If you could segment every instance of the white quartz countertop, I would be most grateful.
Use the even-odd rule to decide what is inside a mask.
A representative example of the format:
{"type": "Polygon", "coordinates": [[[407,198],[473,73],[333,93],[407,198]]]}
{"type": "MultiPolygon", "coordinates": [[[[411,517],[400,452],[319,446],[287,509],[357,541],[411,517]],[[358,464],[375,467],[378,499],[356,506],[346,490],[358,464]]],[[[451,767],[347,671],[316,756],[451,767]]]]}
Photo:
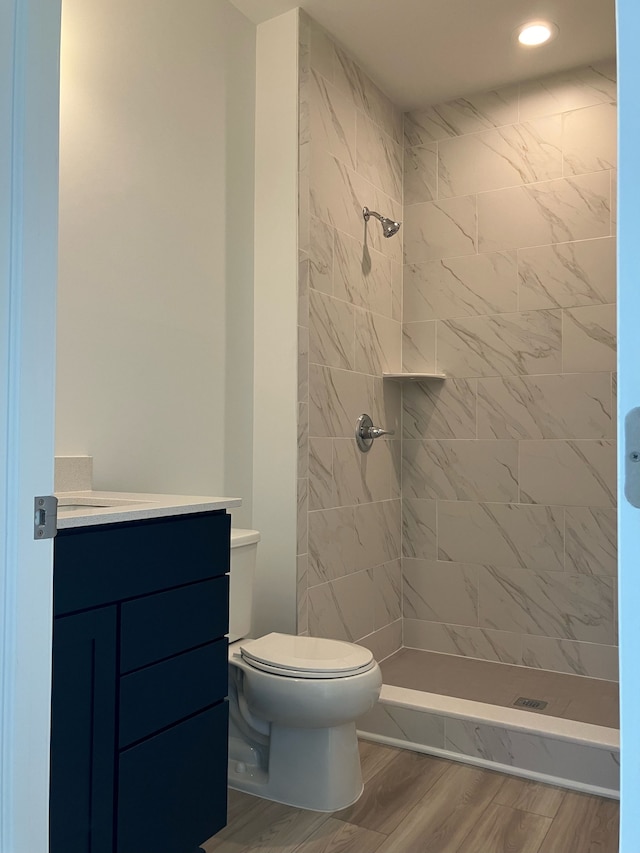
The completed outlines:
{"type": "Polygon", "coordinates": [[[194,496],[92,491],[55,492],[58,502],[57,530],[180,515],[224,509],[241,506],[241,499],[229,497],[194,496]]]}

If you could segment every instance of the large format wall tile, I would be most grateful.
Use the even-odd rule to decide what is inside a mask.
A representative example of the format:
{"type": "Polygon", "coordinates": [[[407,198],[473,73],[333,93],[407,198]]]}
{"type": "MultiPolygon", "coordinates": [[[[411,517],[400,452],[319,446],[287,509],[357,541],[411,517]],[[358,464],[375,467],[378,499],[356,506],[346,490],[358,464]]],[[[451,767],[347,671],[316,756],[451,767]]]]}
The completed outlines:
{"type": "Polygon", "coordinates": [[[614,302],[616,295],[616,256],[615,237],[607,237],[598,239],[564,243],[518,250],[519,302],[520,310],[562,307],[573,307],[614,302]]]}
{"type": "Polygon", "coordinates": [[[340,232],[336,232],[333,274],[334,296],[362,308],[388,317],[392,317],[392,268],[390,260],[368,246],[340,232]]]}
{"type": "Polygon", "coordinates": [[[478,567],[464,564],[433,561],[413,560],[404,558],[403,563],[403,612],[407,618],[474,626],[478,625],[478,567]]]}
{"type": "Polygon", "coordinates": [[[520,500],[526,503],[538,503],[547,505],[609,507],[614,506],[616,497],[616,448],[614,440],[603,440],[537,441],[520,441],[519,456],[520,500]]]}
{"type": "Polygon", "coordinates": [[[403,437],[409,439],[476,439],[476,380],[452,379],[441,382],[432,381],[407,384],[404,389],[403,398],[403,437]]]}
{"type": "Polygon", "coordinates": [[[438,189],[440,198],[465,195],[562,177],[561,120],[558,116],[527,123],[505,126],[497,129],[441,141],[438,146],[439,164],[438,189]]]}
{"type": "Polygon", "coordinates": [[[361,569],[370,568],[399,558],[401,553],[401,503],[398,499],[380,502],[356,505],[355,510],[356,552],[357,567],[361,569]]]}
{"type": "Polygon", "coordinates": [[[509,92],[484,94],[413,112],[405,117],[405,256],[403,310],[403,368],[408,371],[434,369],[448,376],[442,384],[403,385],[403,551],[406,563],[435,560],[478,567],[480,575],[480,627],[459,624],[424,612],[415,619],[405,603],[404,642],[408,645],[610,678],[615,664],[615,534],[615,403],[611,373],[615,365],[615,220],[615,64],[603,63],[526,83],[509,92]],[[477,204],[477,219],[472,218],[473,199],[477,204]],[[432,172],[438,154],[438,177],[432,172]]]}
{"type": "Polygon", "coordinates": [[[519,665],[522,661],[522,634],[459,625],[405,618],[403,628],[404,645],[407,647],[519,665]]]}
{"type": "Polygon", "coordinates": [[[408,147],[497,127],[512,124],[518,121],[518,87],[506,87],[501,89],[457,99],[423,110],[416,110],[405,115],[405,142],[408,147]]]}
{"type": "Polygon", "coordinates": [[[299,247],[300,399],[298,440],[301,508],[299,550],[309,548],[298,576],[299,631],[363,642],[382,658],[405,644],[450,653],[611,678],[615,667],[615,569],[614,500],[611,307],[615,299],[615,228],[614,68],[603,64],[413,112],[405,118],[405,151],[401,152],[402,119],[399,111],[321,28],[302,15],[300,61],[299,247]],[[396,439],[377,442],[368,457],[355,450],[353,434],[356,418],[365,410],[383,427],[396,430],[396,439]],[[423,386],[381,381],[383,368],[397,369],[401,361],[405,370],[443,371],[448,380],[423,386]],[[385,241],[378,222],[363,223],[363,205],[404,222],[399,237],[385,241]],[[401,616],[401,556],[422,592],[401,616]]]}
{"type": "Polygon", "coordinates": [[[304,478],[308,477],[309,439],[309,424],[308,403],[298,403],[298,413],[297,436],[298,455],[297,474],[298,478],[304,478]]]}
{"type": "Polygon", "coordinates": [[[308,327],[309,298],[310,256],[304,251],[299,251],[297,288],[298,300],[298,326],[308,327]]]}
{"type": "Polygon", "coordinates": [[[402,257],[402,241],[384,238],[382,230],[376,221],[370,221],[367,228],[362,213],[363,207],[367,206],[399,221],[402,217],[400,204],[385,194],[355,171],[327,152],[313,149],[310,166],[310,210],[312,215],[361,242],[365,242],[386,256],[399,261],[402,257]]]}
{"type": "Polygon", "coordinates": [[[296,554],[306,554],[308,551],[308,479],[304,478],[298,478],[297,483],[297,547],[296,554]]]}
{"type": "Polygon", "coordinates": [[[360,309],[356,309],[355,318],[355,333],[356,337],[355,360],[355,368],[358,372],[379,375],[384,372],[398,372],[401,362],[401,337],[402,333],[401,324],[394,320],[360,309]]]}
{"type": "Polygon", "coordinates": [[[559,310],[540,311],[467,318],[439,321],[437,333],[437,370],[451,376],[462,377],[481,377],[520,374],[561,373],[561,314],[559,310]]]}
{"type": "Polygon", "coordinates": [[[374,631],[374,599],[373,580],[369,573],[363,571],[325,584],[310,588],[308,593],[309,607],[309,629],[311,636],[335,638],[355,642],[374,631]]]}
{"type": "Polygon", "coordinates": [[[307,327],[302,326],[298,326],[298,402],[309,402],[309,331],[307,327]]]}
{"type": "Polygon", "coordinates": [[[479,627],[612,645],[615,641],[614,610],[614,585],[612,579],[569,574],[564,572],[536,573],[521,569],[479,568],[479,594],[480,598],[479,627]]]}
{"type": "Polygon", "coordinates": [[[321,511],[309,512],[309,585],[311,586],[344,576],[356,570],[356,543],[353,507],[342,507],[321,511]]]}
{"type": "Polygon", "coordinates": [[[424,441],[406,440],[403,462],[403,494],[409,497],[451,500],[512,502],[517,500],[517,441],[465,441],[461,440],[441,441],[432,440],[424,441]]]}
{"type": "Polygon", "coordinates": [[[605,370],[614,371],[616,367],[616,305],[596,305],[564,310],[563,328],[563,369],[568,372],[573,371],[592,371],[605,370]]]}
{"type": "Polygon", "coordinates": [[[350,96],[354,104],[360,109],[398,143],[402,142],[402,116],[399,109],[391,102],[353,60],[341,48],[334,48],[336,60],[334,64],[334,82],[339,88],[350,96]]]}
{"type": "Polygon", "coordinates": [[[389,490],[388,497],[393,500],[400,500],[402,496],[401,484],[402,464],[402,446],[400,438],[395,438],[392,437],[378,442],[381,453],[386,457],[389,474],[389,490]]]}
{"type": "Polygon", "coordinates": [[[404,321],[421,321],[437,319],[447,319],[477,315],[514,312],[518,309],[517,292],[517,265],[515,252],[475,255],[404,266],[404,321]]]}
{"type": "Polygon", "coordinates": [[[565,438],[609,438],[614,436],[615,427],[611,401],[610,373],[580,374],[489,378],[478,380],[478,438],[554,439],[565,438]]]}
{"type": "Polygon", "coordinates": [[[312,364],[309,368],[310,426],[310,434],[314,436],[353,437],[357,418],[363,413],[371,410],[373,403],[373,389],[370,377],[349,371],[329,368],[312,364]]]}
{"type": "Polygon", "coordinates": [[[427,202],[437,198],[438,162],[437,146],[433,143],[405,149],[404,154],[403,183],[403,199],[405,205],[427,202]]]}
{"type": "Polygon", "coordinates": [[[436,368],[436,325],[434,321],[411,323],[402,325],[402,370],[408,372],[434,372],[436,368]]]}
{"type": "Polygon", "coordinates": [[[415,499],[403,496],[402,505],[402,553],[404,557],[423,559],[437,559],[436,524],[437,502],[433,500],[415,499]]]}
{"type": "Polygon", "coordinates": [[[615,509],[580,507],[566,507],[565,512],[565,550],[566,570],[572,572],[616,577],[617,572],[617,515],[615,509]]]}
{"type": "Polygon", "coordinates": [[[354,308],[349,304],[333,298],[313,289],[310,293],[309,335],[309,359],[311,363],[320,364],[338,368],[353,369],[355,361],[355,323],[354,308]]]}
{"type": "Polygon", "coordinates": [[[563,117],[563,150],[564,174],[578,174],[615,168],[617,164],[617,110],[614,102],[565,113],[563,117]]]}
{"type": "Polygon", "coordinates": [[[478,244],[480,252],[488,252],[606,236],[610,236],[610,180],[607,171],[478,194],[478,244]]]}
{"type": "Polygon", "coordinates": [[[402,202],[402,173],[403,163],[401,146],[377,125],[366,117],[362,112],[358,111],[357,118],[357,134],[356,138],[357,168],[358,173],[383,192],[397,201],[402,202]]]}
{"type": "Polygon", "coordinates": [[[377,442],[368,453],[363,454],[357,446],[355,438],[335,439],[333,443],[333,471],[336,501],[339,506],[345,506],[391,499],[391,459],[385,447],[386,442],[377,442]]]}
{"type": "Polygon", "coordinates": [[[332,41],[324,29],[319,26],[303,12],[301,14],[301,24],[303,19],[307,22],[309,30],[308,44],[305,45],[309,52],[310,66],[324,76],[327,80],[332,81],[334,74],[335,49],[332,41]]]}
{"type": "Polygon", "coordinates": [[[518,567],[536,571],[564,571],[564,514],[562,508],[513,504],[458,502],[440,501],[438,507],[438,559],[506,567],[518,567]]]}
{"type": "Polygon", "coordinates": [[[309,510],[327,509],[336,505],[337,501],[334,493],[333,472],[333,447],[331,438],[309,437],[309,510]]]}
{"type": "Polygon", "coordinates": [[[372,579],[374,592],[374,630],[378,630],[400,619],[402,614],[401,590],[402,586],[402,573],[401,560],[397,559],[369,570],[370,575],[372,579]]]}
{"type": "Polygon", "coordinates": [[[399,619],[387,625],[360,639],[358,643],[371,651],[376,661],[380,662],[396,652],[402,647],[402,619],[399,619]]]}
{"type": "Polygon", "coordinates": [[[379,377],[373,377],[373,411],[368,410],[375,424],[394,431],[396,441],[401,438],[402,399],[401,384],[397,382],[384,380],[379,377]]]}
{"type": "Polygon", "coordinates": [[[357,177],[355,173],[330,153],[320,150],[314,150],[310,166],[310,206],[311,214],[320,219],[326,224],[334,227],[357,238],[362,236],[358,212],[357,177]]]}
{"type": "Polygon", "coordinates": [[[304,634],[308,633],[308,554],[297,556],[296,568],[297,574],[297,634],[304,634]]]}
{"type": "Polygon", "coordinates": [[[618,650],[616,646],[587,643],[544,637],[525,635],[523,639],[523,664],[526,666],[586,676],[595,678],[618,681],[618,650]]]}
{"type": "Polygon", "coordinates": [[[405,209],[404,234],[404,246],[405,262],[410,264],[450,257],[475,254],[477,247],[476,196],[470,196],[412,205],[405,209]]]}
{"type": "Polygon", "coordinates": [[[309,247],[309,286],[314,289],[329,294],[333,292],[333,282],[332,284],[334,253],[334,229],[316,217],[311,217],[310,224],[309,247]]]}
{"type": "Polygon", "coordinates": [[[352,168],[356,167],[356,109],[351,100],[312,69],[310,80],[310,92],[311,98],[310,107],[311,131],[314,148],[319,146],[352,168]]]}
{"type": "Polygon", "coordinates": [[[617,95],[616,70],[615,60],[607,60],[583,68],[570,70],[520,84],[519,116],[521,121],[578,109],[597,104],[615,102],[617,95]]]}

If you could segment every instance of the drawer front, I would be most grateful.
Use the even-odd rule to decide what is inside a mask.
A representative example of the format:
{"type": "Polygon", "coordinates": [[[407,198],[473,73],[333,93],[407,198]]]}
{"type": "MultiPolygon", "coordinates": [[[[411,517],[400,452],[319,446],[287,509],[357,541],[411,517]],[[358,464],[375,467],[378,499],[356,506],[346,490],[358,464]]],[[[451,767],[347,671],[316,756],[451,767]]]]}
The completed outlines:
{"type": "Polygon", "coordinates": [[[121,647],[120,670],[123,674],[173,656],[223,637],[228,632],[228,575],[126,602],[121,606],[121,647]]]}
{"type": "Polygon", "coordinates": [[[228,710],[227,701],[218,705],[122,752],[120,756],[116,853],[186,853],[194,850],[225,825],[227,804],[227,728],[228,710]]]}
{"type": "Polygon", "coordinates": [[[202,514],[156,519],[60,531],[54,542],[54,614],[59,615],[126,599],[224,574],[229,571],[230,535],[230,517],[223,511],[202,514]]]}
{"type": "Polygon", "coordinates": [[[218,702],[226,697],[228,680],[228,641],[224,638],[210,644],[122,677],[120,684],[120,715],[119,742],[120,748],[124,748],[218,702]]]}

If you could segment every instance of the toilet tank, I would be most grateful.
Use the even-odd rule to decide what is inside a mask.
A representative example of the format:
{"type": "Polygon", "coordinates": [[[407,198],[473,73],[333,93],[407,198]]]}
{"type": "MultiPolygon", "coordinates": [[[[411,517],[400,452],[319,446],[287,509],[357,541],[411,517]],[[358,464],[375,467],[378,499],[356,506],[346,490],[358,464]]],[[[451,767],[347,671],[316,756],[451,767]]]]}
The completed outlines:
{"type": "Polygon", "coordinates": [[[260,533],[255,530],[231,528],[229,623],[229,643],[250,635],[254,584],[257,550],[257,545],[260,539],[260,533]]]}

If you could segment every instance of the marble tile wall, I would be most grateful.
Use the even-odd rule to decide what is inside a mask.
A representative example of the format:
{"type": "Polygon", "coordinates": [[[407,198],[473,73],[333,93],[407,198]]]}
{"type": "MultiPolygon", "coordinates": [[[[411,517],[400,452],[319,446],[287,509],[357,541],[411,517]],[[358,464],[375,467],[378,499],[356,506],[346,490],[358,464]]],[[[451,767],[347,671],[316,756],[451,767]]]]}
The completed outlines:
{"type": "Polygon", "coordinates": [[[299,299],[299,446],[298,633],[361,642],[382,659],[401,646],[401,389],[382,383],[381,372],[401,369],[402,238],[385,239],[375,219],[366,228],[361,209],[366,206],[394,219],[402,219],[403,143],[401,113],[326,32],[300,12],[299,299]],[[379,440],[366,456],[355,447],[356,420],[365,411],[378,423],[395,431],[395,438],[379,440]]]}
{"type": "Polygon", "coordinates": [[[613,61],[420,110],[404,116],[404,216],[403,369],[444,372],[448,380],[435,384],[405,384],[402,393],[402,525],[404,645],[604,678],[617,678],[615,452],[615,220],[613,214],[616,160],[616,85],[613,61]]]}

